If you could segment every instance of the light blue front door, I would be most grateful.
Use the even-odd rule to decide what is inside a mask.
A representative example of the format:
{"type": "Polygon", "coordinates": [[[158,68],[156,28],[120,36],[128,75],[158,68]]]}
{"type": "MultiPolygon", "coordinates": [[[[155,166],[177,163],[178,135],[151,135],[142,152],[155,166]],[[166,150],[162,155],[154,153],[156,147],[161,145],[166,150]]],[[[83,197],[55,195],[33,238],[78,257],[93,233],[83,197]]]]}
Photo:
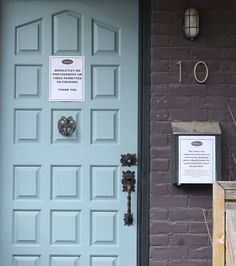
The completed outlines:
{"type": "Polygon", "coordinates": [[[79,0],[75,1],[33,0],[2,0],[0,25],[1,29],[0,108],[0,266],[136,266],[137,247],[137,193],[132,191],[132,211],[134,215],[134,226],[125,226],[123,220],[127,207],[127,193],[122,192],[122,171],[129,170],[137,172],[136,166],[129,168],[121,167],[120,154],[137,153],[138,41],[138,0],[79,0]],[[50,55],[61,56],[85,56],[85,102],[49,102],[49,59],[50,55]],[[76,132],[71,136],[63,136],[58,132],[57,123],[62,116],[72,116],[77,123],[76,132]]]}

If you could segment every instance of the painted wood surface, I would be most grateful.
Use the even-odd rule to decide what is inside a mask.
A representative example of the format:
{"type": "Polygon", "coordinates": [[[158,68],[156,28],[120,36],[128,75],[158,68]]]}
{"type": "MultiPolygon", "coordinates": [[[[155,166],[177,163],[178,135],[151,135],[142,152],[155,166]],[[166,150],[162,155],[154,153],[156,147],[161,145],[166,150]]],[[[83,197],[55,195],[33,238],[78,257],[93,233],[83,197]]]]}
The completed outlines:
{"type": "MultiPolygon", "coordinates": [[[[0,266],[137,266],[137,192],[132,192],[132,211],[134,215],[134,226],[124,226],[123,216],[127,209],[127,193],[122,192],[122,171],[128,169],[121,168],[120,154],[137,153],[138,91],[138,0],[109,0],[53,1],[10,0],[1,2],[1,50],[0,87],[0,121],[3,126],[0,132],[0,200],[0,266]],[[59,56],[85,56],[85,102],[49,102],[48,84],[49,60],[50,55],[59,56]],[[67,137],[60,134],[57,127],[58,120],[63,116],[72,116],[77,125],[75,133],[67,137]]],[[[136,165],[129,170],[136,171],[136,165]]]]}

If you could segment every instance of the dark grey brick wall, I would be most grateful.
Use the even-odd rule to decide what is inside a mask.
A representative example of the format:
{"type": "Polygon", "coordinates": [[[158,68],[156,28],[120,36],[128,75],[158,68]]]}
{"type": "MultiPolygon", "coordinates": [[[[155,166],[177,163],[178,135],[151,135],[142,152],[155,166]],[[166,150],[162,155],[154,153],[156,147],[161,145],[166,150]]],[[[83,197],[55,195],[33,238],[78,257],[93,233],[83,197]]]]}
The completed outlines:
{"type": "Polygon", "coordinates": [[[151,104],[150,108],[151,116],[150,128],[151,132],[151,149],[150,218],[150,266],[210,266],[212,250],[203,215],[203,209],[206,214],[207,220],[211,229],[212,215],[212,190],[210,185],[186,186],[177,187],[171,184],[171,134],[170,121],[219,121],[223,132],[222,151],[223,165],[223,177],[227,180],[227,169],[229,165],[227,146],[231,146],[232,151],[236,150],[235,129],[225,103],[227,97],[236,116],[236,0],[194,0],[190,2],[199,9],[201,16],[201,34],[198,40],[192,42],[184,39],[181,29],[183,12],[189,5],[189,1],[183,0],[152,0],[151,29],[151,104]],[[209,65],[209,78],[205,84],[197,84],[193,77],[193,68],[195,63],[201,59],[209,65]],[[181,59],[183,63],[183,69],[182,84],[178,83],[178,68],[177,63],[181,59]]]}

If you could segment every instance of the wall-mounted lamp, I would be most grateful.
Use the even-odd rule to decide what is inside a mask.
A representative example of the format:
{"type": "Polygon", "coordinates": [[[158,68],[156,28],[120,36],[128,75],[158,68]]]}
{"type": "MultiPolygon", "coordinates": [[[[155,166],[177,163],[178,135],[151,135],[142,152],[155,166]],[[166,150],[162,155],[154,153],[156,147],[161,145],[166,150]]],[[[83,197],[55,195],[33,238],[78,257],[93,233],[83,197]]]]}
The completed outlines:
{"type": "Polygon", "coordinates": [[[199,34],[199,11],[195,8],[191,7],[186,10],[184,14],[183,31],[184,36],[188,39],[191,40],[193,40],[197,38],[199,34]]]}

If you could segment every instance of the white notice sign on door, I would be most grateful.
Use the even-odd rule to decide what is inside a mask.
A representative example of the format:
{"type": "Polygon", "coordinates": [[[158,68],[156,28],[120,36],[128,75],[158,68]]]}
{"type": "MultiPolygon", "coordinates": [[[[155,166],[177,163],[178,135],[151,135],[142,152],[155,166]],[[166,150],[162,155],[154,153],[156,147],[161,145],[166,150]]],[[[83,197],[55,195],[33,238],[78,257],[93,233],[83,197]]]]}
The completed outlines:
{"type": "Polygon", "coordinates": [[[84,56],[69,56],[65,57],[59,56],[50,56],[49,59],[49,101],[84,101],[84,56]]]}
{"type": "Polygon", "coordinates": [[[186,183],[212,183],[216,178],[216,169],[215,171],[216,164],[215,159],[216,161],[215,146],[215,136],[179,136],[179,183],[183,184],[186,183]]]}

